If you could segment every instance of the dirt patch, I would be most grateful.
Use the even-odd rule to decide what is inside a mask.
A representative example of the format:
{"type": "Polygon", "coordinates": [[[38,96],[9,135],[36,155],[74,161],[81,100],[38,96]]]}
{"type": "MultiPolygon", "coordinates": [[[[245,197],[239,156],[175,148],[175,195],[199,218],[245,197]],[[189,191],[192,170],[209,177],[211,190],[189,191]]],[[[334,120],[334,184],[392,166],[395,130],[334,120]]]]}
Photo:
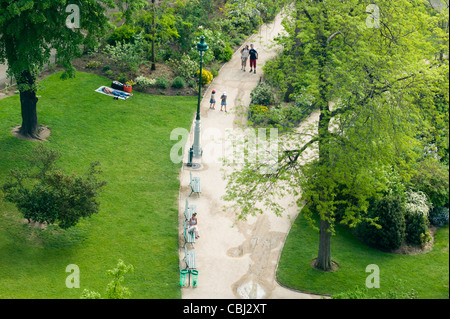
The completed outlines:
{"type": "Polygon", "coordinates": [[[30,141],[46,141],[46,139],[50,136],[51,132],[47,127],[43,126],[42,125],[39,129],[39,139],[26,136],[23,135],[19,132],[20,126],[17,126],[12,129],[11,134],[15,137],[19,139],[30,141]]]}
{"type": "MultiPolygon", "coordinates": [[[[339,266],[336,262],[332,261],[331,260],[332,266],[333,267],[329,270],[325,272],[334,272],[338,270],[339,268],[339,266]]],[[[319,269],[315,266],[317,259],[318,258],[314,258],[311,262],[310,264],[312,268],[316,269],[317,270],[322,271],[324,270],[319,269]]]]}
{"type": "Polygon", "coordinates": [[[438,228],[434,226],[430,226],[429,231],[432,239],[423,246],[417,246],[409,245],[405,242],[397,249],[393,251],[390,252],[394,254],[413,255],[424,254],[432,250],[434,246],[435,238],[435,234],[438,228]]]}

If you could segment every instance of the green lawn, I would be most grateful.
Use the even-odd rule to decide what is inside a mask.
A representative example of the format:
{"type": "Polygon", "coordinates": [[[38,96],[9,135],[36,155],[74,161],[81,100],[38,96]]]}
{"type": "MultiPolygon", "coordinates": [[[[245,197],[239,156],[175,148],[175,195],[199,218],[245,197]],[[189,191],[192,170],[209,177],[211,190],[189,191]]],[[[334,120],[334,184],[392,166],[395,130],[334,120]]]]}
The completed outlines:
{"type": "Polygon", "coordinates": [[[332,259],[340,265],[338,271],[325,273],[314,269],[310,266],[311,260],[317,257],[318,247],[318,233],[311,229],[303,216],[299,215],[294,224],[289,234],[282,253],[277,274],[278,281],[283,285],[303,291],[330,295],[353,290],[357,287],[365,289],[366,278],[371,274],[365,272],[368,265],[377,264],[380,270],[380,289],[370,289],[367,295],[375,297],[381,293],[387,294],[389,291],[408,292],[414,289],[418,294],[418,298],[448,298],[449,270],[449,230],[448,226],[438,230],[434,249],[426,254],[416,255],[396,255],[382,252],[368,247],[355,238],[348,229],[341,226],[337,227],[337,234],[332,239],[332,259]]]}
{"type": "MultiPolygon", "coordinates": [[[[137,93],[127,101],[117,100],[93,91],[102,85],[110,85],[110,81],[102,77],[86,73],[78,73],[76,79],[61,81],[58,73],[43,80],[39,92],[38,113],[40,124],[49,127],[52,132],[46,145],[61,152],[61,165],[67,171],[82,174],[92,161],[99,160],[103,171],[101,178],[108,182],[100,198],[100,213],[65,231],[31,229],[21,223],[20,217],[13,206],[0,200],[0,298],[78,298],[84,288],[95,290],[103,294],[109,279],[104,272],[114,267],[119,259],[135,267],[135,273],[127,276],[123,285],[130,289],[132,298],[181,298],[178,282],[178,201],[180,164],[173,164],[170,159],[170,150],[176,141],[170,141],[171,130],[180,127],[189,129],[196,106],[196,98],[153,96],[137,93]],[[79,265],[81,289],[67,289],[65,283],[68,274],[64,271],[69,264],[79,265]]],[[[29,153],[37,143],[15,139],[10,132],[13,127],[21,123],[19,96],[15,95],[0,101],[0,184],[4,181],[10,169],[24,166],[23,156],[29,153]]]]}

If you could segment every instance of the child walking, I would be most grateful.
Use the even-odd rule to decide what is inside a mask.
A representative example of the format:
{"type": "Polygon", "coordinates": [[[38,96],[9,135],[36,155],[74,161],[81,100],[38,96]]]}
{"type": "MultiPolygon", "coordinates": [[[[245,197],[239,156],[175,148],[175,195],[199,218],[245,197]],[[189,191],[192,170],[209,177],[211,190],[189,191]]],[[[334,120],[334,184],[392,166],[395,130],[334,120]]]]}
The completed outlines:
{"type": "Polygon", "coordinates": [[[210,109],[215,109],[215,105],[216,101],[215,96],[216,91],[214,90],[212,90],[210,101],[210,109]]]}
{"type": "Polygon", "coordinates": [[[227,112],[227,94],[228,93],[224,92],[221,97],[221,110],[219,111],[223,111],[223,108],[225,108],[225,112],[227,112]]]}

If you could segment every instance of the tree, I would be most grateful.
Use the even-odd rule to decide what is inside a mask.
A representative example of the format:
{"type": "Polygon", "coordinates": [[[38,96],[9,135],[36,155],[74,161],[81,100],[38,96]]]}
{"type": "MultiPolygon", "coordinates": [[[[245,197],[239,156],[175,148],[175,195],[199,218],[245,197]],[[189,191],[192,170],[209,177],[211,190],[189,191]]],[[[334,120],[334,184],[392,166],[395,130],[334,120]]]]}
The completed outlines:
{"type": "MultiPolygon", "coordinates": [[[[113,269],[106,272],[108,276],[112,277],[111,282],[107,285],[106,292],[106,299],[128,299],[131,294],[127,288],[122,286],[122,283],[126,274],[134,272],[134,267],[131,265],[126,265],[123,261],[119,259],[117,266],[113,269]]],[[[102,298],[100,293],[86,289],[82,293],[81,299],[100,299],[102,298]]]]}
{"type": "Polygon", "coordinates": [[[81,55],[83,45],[91,45],[96,42],[97,38],[105,34],[108,26],[108,19],[105,13],[107,9],[115,6],[116,0],[92,0],[58,1],[54,0],[40,1],[27,0],[23,1],[0,0],[0,59],[0,63],[7,63],[9,75],[15,78],[20,94],[22,124],[19,131],[22,135],[39,139],[39,126],[36,107],[38,100],[36,94],[38,73],[50,59],[52,49],[56,50],[58,61],[65,67],[64,78],[75,76],[75,70],[71,63],[71,59],[81,55]]]}
{"type": "Polygon", "coordinates": [[[297,55],[282,53],[287,62],[275,65],[297,66],[280,70],[280,80],[291,83],[292,95],[300,94],[304,88],[306,93],[314,96],[314,105],[320,112],[318,127],[314,132],[292,132],[279,137],[280,150],[271,154],[276,164],[275,168],[270,174],[258,172],[265,163],[249,161],[240,169],[227,176],[228,180],[226,199],[235,203],[240,210],[240,217],[269,210],[281,215],[283,209],[274,199],[289,193],[298,197],[297,205],[303,206],[302,212],[319,232],[319,247],[316,268],[326,271],[331,269],[331,240],[336,220],[337,205],[344,209],[339,222],[354,227],[362,220],[375,222],[366,216],[369,199],[387,188],[387,170],[392,168],[397,171],[406,179],[422,145],[415,137],[423,122],[421,118],[425,109],[430,109],[433,89],[448,61],[434,59],[434,52],[439,45],[429,39],[443,37],[439,27],[439,19],[429,14],[428,8],[422,0],[376,1],[381,16],[367,13],[369,1],[335,1],[303,0],[292,4],[292,13],[284,22],[288,35],[279,39],[285,48],[295,48],[297,55]],[[319,226],[315,226],[313,216],[319,216],[319,226]],[[263,204],[264,208],[258,207],[257,203],[263,204]],[[311,150],[316,151],[311,158],[311,150]]]}
{"type": "Polygon", "coordinates": [[[38,145],[32,155],[26,159],[30,167],[22,171],[16,169],[10,172],[10,178],[2,187],[6,200],[15,204],[24,217],[30,222],[56,224],[63,229],[76,225],[81,218],[86,218],[99,211],[99,205],[97,198],[100,191],[107,183],[98,180],[97,176],[101,173],[98,162],[92,163],[85,176],[68,175],[59,168],[56,163],[60,156],[57,152],[38,145]]]}

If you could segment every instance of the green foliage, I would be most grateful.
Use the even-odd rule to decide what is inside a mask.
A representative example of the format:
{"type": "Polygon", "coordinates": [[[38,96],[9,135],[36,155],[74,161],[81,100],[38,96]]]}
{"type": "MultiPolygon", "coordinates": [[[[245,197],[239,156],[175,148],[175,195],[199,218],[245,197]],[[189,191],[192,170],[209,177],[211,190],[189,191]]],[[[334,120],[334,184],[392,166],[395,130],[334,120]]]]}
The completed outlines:
{"type": "Polygon", "coordinates": [[[172,82],[172,87],[177,89],[181,89],[185,87],[186,85],[186,84],[183,78],[178,76],[178,77],[175,78],[172,82]]]}
{"type": "Polygon", "coordinates": [[[422,192],[407,191],[406,196],[405,208],[406,236],[406,240],[408,244],[415,245],[421,245],[423,242],[423,236],[427,234],[428,228],[428,220],[429,214],[432,209],[432,204],[428,200],[426,195],[422,192]]]}
{"type": "Polygon", "coordinates": [[[64,230],[77,224],[80,219],[89,217],[100,209],[97,199],[100,189],[107,183],[98,181],[97,176],[102,172],[98,169],[99,163],[92,163],[90,168],[83,177],[67,174],[57,167],[56,162],[59,158],[59,154],[40,145],[35,148],[32,156],[26,159],[30,166],[29,170],[19,171],[18,169],[11,171],[9,181],[2,186],[6,200],[15,204],[26,220],[42,223],[56,224],[64,230]]]}
{"type": "Polygon", "coordinates": [[[96,69],[100,66],[100,62],[92,60],[88,62],[85,66],[85,68],[92,69],[96,69]]]}
{"type": "Polygon", "coordinates": [[[449,206],[449,167],[434,159],[429,158],[418,163],[415,171],[411,179],[411,183],[413,188],[423,192],[427,195],[434,207],[449,206]]]}
{"type": "Polygon", "coordinates": [[[153,86],[155,86],[157,81],[155,80],[157,79],[148,78],[144,76],[140,76],[136,78],[135,81],[140,87],[145,88],[153,86]]]}
{"type": "Polygon", "coordinates": [[[156,83],[155,85],[160,88],[163,89],[167,89],[168,85],[169,87],[169,81],[165,78],[161,77],[156,79],[156,83]]]}
{"type": "Polygon", "coordinates": [[[142,29],[136,26],[132,26],[128,24],[124,24],[122,25],[114,28],[114,30],[110,35],[107,42],[111,45],[115,46],[119,43],[128,43],[133,42],[136,35],[140,33],[142,29]]]}
{"type": "MultiPolygon", "coordinates": [[[[122,286],[122,282],[123,282],[126,274],[135,272],[133,265],[127,265],[121,260],[119,260],[117,265],[114,269],[106,271],[107,275],[113,279],[108,283],[106,290],[106,295],[105,299],[130,299],[131,294],[128,288],[122,286]]],[[[85,288],[80,298],[81,299],[102,299],[101,294],[97,292],[86,289],[85,288]]]]}
{"type": "Polygon", "coordinates": [[[185,54],[183,54],[179,60],[175,60],[171,59],[168,60],[168,64],[175,70],[176,74],[180,76],[185,79],[189,80],[195,76],[199,69],[199,63],[194,60],[191,59],[189,55],[185,54]]]}
{"type": "Polygon", "coordinates": [[[447,207],[440,207],[432,210],[430,214],[429,219],[430,223],[435,226],[440,227],[447,225],[449,222],[449,208],[447,207]]]}
{"type": "Polygon", "coordinates": [[[243,1],[245,0],[235,0],[231,1],[228,1],[225,6],[226,12],[226,19],[230,20],[234,30],[235,28],[238,33],[242,33],[248,35],[259,26],[262,22],[261,14],[261,10],[264,6],[264,3],[253,0],[243,1]]]}
{"type": "Polygon", "coordinates": [[[138,66],[142,64],[145,58],[146,53],[148,49],[148,43],[144,39],[142,33],[133,35],[133,42],[128,43],[122,42],[117,42],[114,46],[107,44],[104,49],[104,53],[113,61],[117,64],[118,68],[123,71],[131,69],[137,70],[138,66]]]}
{"type": "Polygon", "coordinates": [[[262,82],[256,86],[252,91],[250,94],[252,102],[252,104],[256,104],[260,105],[269,106],[273,105],[275,102],[274,93],[270,85],[264,82],[262,82]]]}
{"type": "Polygon", "coordinates": [[[373,247],[389,251],[394,250],[400,247],[405,237],[406,224],[405,219],[405,209],[402,201],[399,197],[387,196],[383,198],[374,200],[367,213],[367,218],[372,219],[373,220],[363,220],[356,228],[356,234],[367,244],[373,247]]]}
{"type": "Polygon", "coordinates": [[[405,239],[408,244],[415,245],[422,245],[425,237],[428,231],[428,219],[422,214],[406,214],[406,235],[405,239]]]}
{"type": "Polygon", "coordinates": [[[391,289],[387,292],[379,292],[374,295],[369,293],[369,289],[366,287],[362,288],[359,286],[357,286],[352,290],[347,291],[332,295],[331,299],[393,299],[418,299],[418,293],[413,289],[409,291],[405,291],[401,286],[401,280],[399,283],[396,287],[391,289]]]}

